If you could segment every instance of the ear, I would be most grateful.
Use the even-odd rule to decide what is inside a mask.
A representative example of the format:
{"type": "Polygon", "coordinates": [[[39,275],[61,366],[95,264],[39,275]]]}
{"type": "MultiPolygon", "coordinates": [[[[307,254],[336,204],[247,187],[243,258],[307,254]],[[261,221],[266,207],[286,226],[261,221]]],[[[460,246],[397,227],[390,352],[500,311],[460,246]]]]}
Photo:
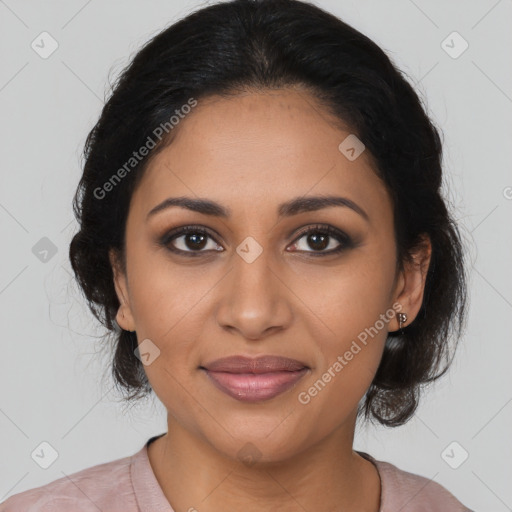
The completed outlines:
{"type": "MultiPolygon", "coordinates": [[[[394,302],[398,303],[403,307],[399,311],[407,314],[407,318],[406,322],[402,324],[402,328],[410,324],[416,317],[422,305],[427,273],[430,265],[432,249],[430,237],[426,234],[422,234],[419,242],[412,252],[411,256],[413,261],[404,260],[404,269],[400,272],[395,289],[394,298],[394,302]]],[[[390,323],[390,330],[394,331],[399,329],[399,323],[396,315],[390,323]]]]}
{"type": "Polygon", "coordinates": [[[116,321],[122,329],[129,331],[135,331],[135,324],[130,306],[127,279],[125,273],[121,271],[121,266],[118,259],[118,255],[116,249],[109,249],[109,258],[114,276],[114,283],[117,296],[120,303],[120,306],[116,315],[116,321]]]}

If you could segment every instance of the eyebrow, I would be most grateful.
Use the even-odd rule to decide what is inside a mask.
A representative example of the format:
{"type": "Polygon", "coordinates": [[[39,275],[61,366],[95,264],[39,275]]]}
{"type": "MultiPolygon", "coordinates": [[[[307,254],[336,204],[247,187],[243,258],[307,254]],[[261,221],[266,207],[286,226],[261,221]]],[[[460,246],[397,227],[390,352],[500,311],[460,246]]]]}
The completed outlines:
{"type": "MultiPolygon", "coordinates": [[[[293,216],[303,212],[316,211],[325,208],[334,206],[350,208],[361,216],[367,221],[369,221],[369,217],[365,210],[349,198],[338,196],[328,196],[305,196],[295,198],[279,205],[278,210],[278,217],[280,218],[293,216]]],[[[213,201],[201,198],[179,197],[172,197],[166,199],[153,208],[147,215],[147,220],[155,214],[171,207],[180,207],[206,215],[227,218],[231,217],[231,210],[213,201]]]]}

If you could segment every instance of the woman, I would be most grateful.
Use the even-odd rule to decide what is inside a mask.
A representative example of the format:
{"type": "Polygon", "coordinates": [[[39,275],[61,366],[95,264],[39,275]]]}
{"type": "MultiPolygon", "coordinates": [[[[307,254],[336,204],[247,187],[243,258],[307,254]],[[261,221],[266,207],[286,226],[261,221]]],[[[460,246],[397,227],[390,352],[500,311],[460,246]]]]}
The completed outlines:
{"type": "Polygon", "coordinates": [[[203,511],[242,510],[454,511],[470,510],[441,485],[352,448],[358,418],[392,427],[406,424],[417,408],[421,387],[446,373],[464,322],[466,285],[463,244],[441,193],[441,139],[412,88],[377,44],[319,7],[295,0],[236,0],[202,8],[157,35],[137,54],[119,80],[86,144],[84,172],[73,203],[80,228],[70,244],[70,260],[93,313],[115,336],[113,375],[129,401],[154,391],[168,410],[168,432],[151,438],[135,455],[96,466],[8,498],[0,510],[203,511]]]}

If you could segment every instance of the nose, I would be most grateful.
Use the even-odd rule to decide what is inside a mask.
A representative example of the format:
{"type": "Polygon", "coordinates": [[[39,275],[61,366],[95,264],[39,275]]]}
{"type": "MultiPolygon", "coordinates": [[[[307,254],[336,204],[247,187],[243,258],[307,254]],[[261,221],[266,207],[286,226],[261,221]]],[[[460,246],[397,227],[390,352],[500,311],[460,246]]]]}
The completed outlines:
{"type": "Polygon", "coordinates": [[[216,310],[217,322],[224,329],[236,333],[245,339],[255,341],[265,338],[272,333],[288,328],[292,321],[293,315],[290,300],[291,291],[284,282],[277,269],[278,265],[270,258],[269,251],[264,250],[254,261],[249,262],[237,253],[233,254],[233,265],[218,290],[220,299],[216,310]]]}

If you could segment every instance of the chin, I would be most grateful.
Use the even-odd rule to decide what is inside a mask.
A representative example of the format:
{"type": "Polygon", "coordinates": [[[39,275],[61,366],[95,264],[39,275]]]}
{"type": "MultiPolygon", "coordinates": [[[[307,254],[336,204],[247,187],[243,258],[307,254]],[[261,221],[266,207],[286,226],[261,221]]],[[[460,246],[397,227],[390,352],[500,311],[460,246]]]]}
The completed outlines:
{"type": "Polygon", "coordinates": [[[281,414],[273,417],[248,419],[246,415],[238,421],[230,421],[225,416],[220,428],[214,432],[207,432],[203,433],[212,446],[227,457],[241,462],[248,466],[254,466],[258,464],[283,462],[303,450],[305,440],[304,435],[305,431],[301,431],[295,423],[288,423],[290,416],[285,422],[281,414]]]}

